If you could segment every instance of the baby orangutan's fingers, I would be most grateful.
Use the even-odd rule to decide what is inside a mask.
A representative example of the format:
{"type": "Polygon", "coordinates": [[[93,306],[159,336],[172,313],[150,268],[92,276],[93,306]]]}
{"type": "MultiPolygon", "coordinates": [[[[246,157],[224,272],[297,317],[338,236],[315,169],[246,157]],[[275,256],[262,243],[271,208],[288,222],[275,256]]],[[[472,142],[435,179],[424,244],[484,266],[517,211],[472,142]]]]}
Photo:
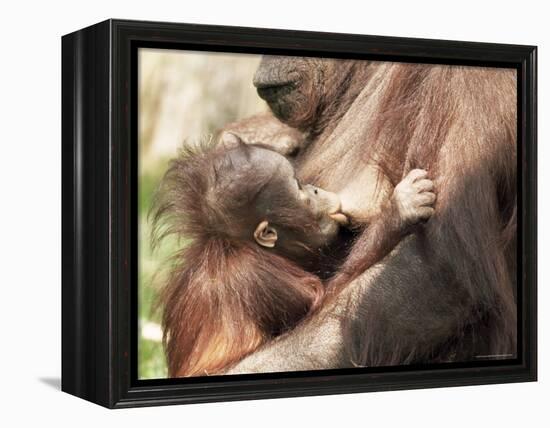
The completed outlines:
{"type": "Polygon", "coordinates": [[[418,218],[422,220],[426,220],[430,218],[434,213],[435,212],[434,208],[430,207],[424,206],[417,209],[418,218]]]}
{"type": "Polygon", "coordinates": [[[402,181],[406,182],[411,184],[418,180],[422,179],[428,175],[427,171],[422,169],[412,169],[402,181]]]}
{"type": "Polygon", "coordinates": [[[422,206],[433,205],[436,199],[436,197],[435,193],[429,192],[424,192],[419,194],[416,198],[416,203],[417,201],[418,206],[422,206]]]}
{"type": "Polygon", "coordinates": [[[413,183],[413,187],[419,192],[429,191],[433,190],[434,186],[434,184],[432,180],[428,179],[420,179],[413,183]]]}

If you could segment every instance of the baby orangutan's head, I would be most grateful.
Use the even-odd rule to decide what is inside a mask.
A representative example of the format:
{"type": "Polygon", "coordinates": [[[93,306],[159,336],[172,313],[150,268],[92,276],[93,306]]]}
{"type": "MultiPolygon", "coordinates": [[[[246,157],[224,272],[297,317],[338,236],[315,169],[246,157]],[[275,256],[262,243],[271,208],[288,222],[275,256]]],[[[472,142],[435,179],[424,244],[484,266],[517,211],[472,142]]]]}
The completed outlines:
{"type": "Polygon", "coordinates": [[[162,309],[163,338],[170,376],[188,376],[220,373],[269,340],[289,330],[319,307],[325,294],[321,279],[312,272],[317,267],[319,250],[337,236],[338,222],[345,218],[340,212],[340,202],[337,196],[310,186],[301,186],[296,179],[292,166],[282,155],[258,145],[246,145],[236,138],[231,144],[214,145],[207,143],[187,148],[171,164],[158,190],[153,210],[153,239],[158,242],[168,235],[181,237],[184,245],[171,257],[171,265],[158,301],[162,309]]]}
{"type": "Polygon", "coordinates": [[[175,222],[185,229],[183,234],[194,238],[214,236],[240,242],[251,241],[270,251],[299,262],[305,262],[336,237],[340,224],[346,223],[347,219],[341,212],[340,198],[335,194],[310,185],[303,185],[297,180],[293,166],[285,157],[261,145],[246,145],[236,138],[234,144],[219,145],[205,144],[187,150],[173,162],[165,180],[171,184],[169,199],[171,204],[170,211],[180,216],[183,221],[175,222]]]}

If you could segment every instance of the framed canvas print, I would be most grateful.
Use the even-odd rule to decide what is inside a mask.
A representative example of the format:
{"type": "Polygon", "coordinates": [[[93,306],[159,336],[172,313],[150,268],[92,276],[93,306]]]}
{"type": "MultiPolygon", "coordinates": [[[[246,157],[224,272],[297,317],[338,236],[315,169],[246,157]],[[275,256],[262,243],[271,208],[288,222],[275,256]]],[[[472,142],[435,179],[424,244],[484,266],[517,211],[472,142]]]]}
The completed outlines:
{"type": "Polygon", "coordinates": [[[181,24],[109,20],[62,37],[62,156],[63,178],[62,390],[109,408],[528,381],[536,380],[536,47],[526,46],[181,24]]]}

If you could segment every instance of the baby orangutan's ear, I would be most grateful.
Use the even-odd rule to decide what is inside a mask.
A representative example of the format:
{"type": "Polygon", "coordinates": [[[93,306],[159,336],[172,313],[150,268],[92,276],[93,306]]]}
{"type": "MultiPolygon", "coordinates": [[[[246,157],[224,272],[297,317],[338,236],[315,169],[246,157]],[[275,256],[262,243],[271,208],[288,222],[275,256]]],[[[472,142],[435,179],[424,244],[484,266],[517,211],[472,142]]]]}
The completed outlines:
{"type": "Polygon", "coordinates": [[[254,238],[259,245],[269,248],[275,247],[276,242],[278,238],[277,231],[273,227],[269,225],[268,221],[264,221],[260,222],[254,232],[254,238]]]}

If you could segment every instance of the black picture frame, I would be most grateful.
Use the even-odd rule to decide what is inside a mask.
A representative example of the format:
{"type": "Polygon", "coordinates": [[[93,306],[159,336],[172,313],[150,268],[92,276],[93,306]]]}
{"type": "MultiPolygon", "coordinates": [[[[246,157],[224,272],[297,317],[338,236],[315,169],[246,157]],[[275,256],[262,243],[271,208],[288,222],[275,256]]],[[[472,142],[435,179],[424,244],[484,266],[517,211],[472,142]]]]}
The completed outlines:
{"type": "Polygon", "coordinates": [[[537,230],[536,101],[537,47],[528,46],[340,34],[120,20],[108,20],[62,37],[62,391],[111,408],[376,391],[532,381],[537,379],[536,234],[537,230]],[[137,341],[136,218],[136,166],[135,125],[137,110],[135,99],[137,47],[160,47],[191,50],[323,56],[426,63],[458,64],[516,68],[518,73],[518,198],[520,206],[518,241],[518,359],[512,360],[441,366],[405,366],[364,370],[328,370],[309,372],[203,377],[191,382],[174,379],[143,381],[137,379],[136,358],[137,341]]]}

